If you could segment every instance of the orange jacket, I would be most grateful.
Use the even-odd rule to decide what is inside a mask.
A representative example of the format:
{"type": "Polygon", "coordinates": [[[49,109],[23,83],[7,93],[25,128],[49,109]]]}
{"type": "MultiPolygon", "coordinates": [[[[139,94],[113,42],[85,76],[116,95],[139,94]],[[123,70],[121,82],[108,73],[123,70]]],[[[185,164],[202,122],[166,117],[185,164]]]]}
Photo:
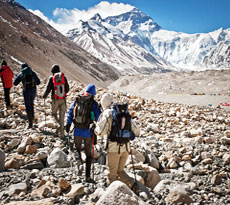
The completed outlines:
{"type": "Polygon", "coordinates": [[[4,88],[11,88],[13,85],[13,73],[9,66],[2,66],[2,68],[0,70],[0,75],[3,85],[4,88]]]}

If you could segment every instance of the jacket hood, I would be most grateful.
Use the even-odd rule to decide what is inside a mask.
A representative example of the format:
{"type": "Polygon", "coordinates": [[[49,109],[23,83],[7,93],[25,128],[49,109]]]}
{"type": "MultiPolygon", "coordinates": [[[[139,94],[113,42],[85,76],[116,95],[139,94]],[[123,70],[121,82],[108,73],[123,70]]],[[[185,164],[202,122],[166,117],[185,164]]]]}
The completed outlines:
{"type": "Polygon", "coordinates": [[[60,68],[59,65],[55,65],[57,64],[53,65],[51,71],[53,74],[56,73],[60,72],[60,68]]]}
{"type": "Polygon", "coordinates": [[[22,63],[21,67],[21,71],[22,70],[26,68],[29,67],[27,63],[22,63]]]}
{"type": "Polygon", "coordinates": [[[113,95],[107,93],[103,95],[101,99],[101,103],[102,107],[104,110],[108,108],[112,105],[113,101],[113,95]]]}
{"type": "Polygon", "coordinates": [[[1,66],[2,65],[3,66],[7,66],[7,64],[6,60],[2,60],[1,66]]]}
{"type": "Polygon", "coordinates": [[[85,92],[92,94],[94,97],[96,94],[96,88],[94,84],[89,84],[86,89],[85,92]]]}

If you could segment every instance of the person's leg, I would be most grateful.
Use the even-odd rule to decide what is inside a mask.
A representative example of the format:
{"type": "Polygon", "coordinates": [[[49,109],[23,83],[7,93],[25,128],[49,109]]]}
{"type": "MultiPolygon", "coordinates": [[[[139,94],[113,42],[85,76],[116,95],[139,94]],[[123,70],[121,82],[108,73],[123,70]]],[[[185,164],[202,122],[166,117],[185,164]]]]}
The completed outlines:
{"type": "Polygon", "coordinates": [[[92,139],[91,137],[89,138],[85,138],[84,141],[85,146],[86,160],[86,169],[85,167],[86,173],[86,182],[92,183],[96,183],[95,182],[90,176],[91,176],[91,169],[92,159],[93,161],[92,156],[92,139]]]}
{"type": "Polygon", "coordinates": [[[32,122],[31,124],[32,120],[32,114],[31,109],[32,111],[31,106],[31,92],[27,90],[25,91],[24,89],[23,93],[24,99],[25,109],[26,107],[27,118],[29,122],[29,126],[27,127],[31,128],[32,122]]]}
{"type": "Polygon", "coordinates": [[[59,107],[58,100],[54,99],[52,99],[52,104],[51,102],[52,108],[52,117],[53,117],[55,121],[58,125],[56,129],[56,135],[59,135],[60,131],[59,124],[59,119],[57,114],[59,110],[59,107]]]}
{"type": "Polygon", "coordinates": [[[120,159],[119,161],[117,175],[118,173],[118,180],[122,181],[124,183],[131,188],[134,182],[134,180],[130,177],[129,176],[124,170],[126,163],[126,162],[128,158],[128,152],[122,152],[120,155],[120,159]]]}
{"type": "Polygon", "coordinates": [[[82,137],[76,136],[74,136],[74,142],[76,150],[77,150],[79,162],[82,164],[81,152],[81,148],[82,142],[83,141],[82,137]]]}
{"type": "Polygon", "coordinates": [[[66,103],[65,99],[60,99],[59,112],[59,117],[60,133],[60,137],[63,138],[64,138],[64,122],[66,110],[66,103]]]}
{"type": "Polygon", "coordinates": [[[108,163],[108,167],[109,171],[108,176],[108,184],[110,184],[114,181],[118,179],[117,178],[118,167],[120,155],[117,153],[107,153],[108,163]]]}
{"type": "Polygon", "coordinates": [[[10,88],[4,88],[4,89],[5,103],[7,108],[11,107],[10,106],[10,88]]]}
{"type": "Polygon", "coordinates": [[[57,115],[58,107],[57,100],[53,99],[52,100],[52,104],[51,102],[52,110],[52,115],[57,123],[58,123],[58,119],[57,115]]]}

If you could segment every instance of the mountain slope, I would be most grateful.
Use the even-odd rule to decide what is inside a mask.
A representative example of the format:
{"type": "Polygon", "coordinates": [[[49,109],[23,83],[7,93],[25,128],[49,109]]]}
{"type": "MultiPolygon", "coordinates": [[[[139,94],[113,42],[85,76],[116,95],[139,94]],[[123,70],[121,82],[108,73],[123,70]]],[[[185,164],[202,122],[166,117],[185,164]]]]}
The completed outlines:
{"type": "Polygon", "coordinates": [[[132,73],[150,73],[156,70],[164,71],[164,69],[183,70],[200,70],[210,68],[218,69],[219,68],[229,68],[228,61],[229,55],[223,52],[221,52],[217,48],[220,43],[224,47],[229,47],[230,29],[225,30],[221,29],[208,33],[189,34],[164,30],[150,17],[146,15],[135,7],[132,11],[117,16],[107,17],[106,19],[102,19],[99,14],[98,14],[91,19],[85,22],[80,22],[77,27],[68,32],[67,36],[81,47],[85,49],[93,55],[105,62],[114,66],[119,70],[125,70],[132,73]],[[209,55],[214,56],[218,55],[223,60],[216,64],[209,55]],[[213,53],[219,52],[217,55],[213,53]]]}
{"type": "MultiPolygon", "coordinates": [[[[155,31],[151,36],[151,42],[154,49],[160,56],[171,63],[175,66],[178,66],[184,68],[188,68],[192,70],[195,68],[200,67],[207,68],[206,66],[211,63],[213,68],[226,67],[225,61],[216,64],[211,62],[204,64],[203,61],[204,58],[209,55],[210,52],[214,52],[219,43],[226,45],[229,45],[230,33],[230,29],[222,30],[224,29],[219,29],[219,30],[208,33],[187,34],[163,30],[155,31]]],[[[222,58],[229,58],[223,52],[222,58]]]]}
{"type": "MultiPolygon", "coordinates": [[[[78,25],[78,27],[69,31],[66,35],[72,40],[79,46],[83,48],[102,61],[111,65],[116,68],[124,74],[133,73],[151,73],[155,71],[165,71],[170,68],[170,64],[169,64],[156,54],[150,52],[133,41],[136,39],[127,38],[126,32],[130,32],[126,29],[129,25],[131,30],[140,31],[136,24],[130,24],[136,18],[132,19],[132,14],[127,14],[127,17],[123,15],[116,17],[122,20],[127,18],[126,24],[123,22],[118,25],[118,20],[112,18],[102,19],[99,14],[98,14],[86,22],[81,21],[78,25]],[[130,15],[130,19],[128,18],[130,15]]],[[[144,41],[146,39],[141,39],[144,41]]]]}
{"type": "Polygon", "coordinates": [[[101,86],[105,86],[112,80],[117,79],[120,74],[111,66],[101,62],[90,54],[79,47],[78,46],[38,17],[27,10],[19,4],[12,0],[0,0],[0,58],[6,58],[12,66],[13,69],[19,69],[19,62],[26,62],[38,72],[43,77],[47,77],[52,73],[50,72],[52,64],[59,64],[62,70],[69,79],[74,79],[85,84],[91,82],[101,86]]]}

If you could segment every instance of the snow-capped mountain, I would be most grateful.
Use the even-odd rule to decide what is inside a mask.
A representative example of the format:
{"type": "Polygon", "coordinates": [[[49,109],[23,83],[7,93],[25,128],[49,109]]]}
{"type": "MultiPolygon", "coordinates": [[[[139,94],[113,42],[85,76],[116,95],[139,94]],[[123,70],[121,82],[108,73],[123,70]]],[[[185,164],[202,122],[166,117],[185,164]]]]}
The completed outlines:
{"type": "MultiPolygon", "coordinates": [[[[164,30],[162,29],[151,34],[151,43],[155,51],[163,58],[167,61],[178,67],[194,70],[194,68],[199,69],[206,69],[210,67],[215,68],[223,67],[229,68],[229,65],[227,66],[224,61],[220,62],[217,64],[213,61],[208,62],[207,56],[214,52],[214,53],[219,52],[219,49],[216,49],[220,43],[224,46],[229,46],[230,28],[225,30],[221,29],[208,33],[187,34],[164,30]],[[206,59],[206,61],[203,60],[206,59]]],[[[219,53],[218,55],[222,55],[222,59],[229,58],[225,53],[219,53]]]]}
{"type": "Polygon", "coordinates": [[[202,63],[205,67],[214,68],[218,67],[223,69],[230,68],[230,41],[223,41],[225,42],[220,42],[215,48],[211,50],[208,55],[205,56],[202,63]]]}
{"type": "Polygon", "coordinates": [[[151,29],[153,31],[161,28],[148,17],[144,18],[144,14],[136,10],[132,10],[134,11],[115,17],[109,17],[103,20],[99,14],[98,14],[86,22],[80,21],[77,28],[70,30],[66,35],[78,45],[83,48],[102,61],[113,66],[123,73],[151,73],[157,70],[162,72],[166,71],[170,68],[170,64],[160,57],[154,53],[154,51],[151,52],[138,44],[143,44],[143,42],[149,43],[147,38],[139,38],[135,36],[137,31],[138,32],[144,31],[142,35],[146,35],[148,38],[148,34],[147,30],[151,29]],[[131,34],[132,33],[135,35],[131,36],[131,34]],[[132,37],[130,37],[126,34],[128,34],[132,37]],[[145,28],[142,26],[145,25],[145,28]]]}
{"type": "Polygon", "coordinates": [[[132,11],[116,16],[108,17],[104,19],[98,14],[86,22],[81,21],[76,28],[69,31],[66,35],[80,46],[102,61],[112,65],[119,70],[131,73],[151,73],[157,69],[163,71],[168,69],[179,70],[200,70],[210,68],[218,69],[219,68],[229,68],[229,55],[230,29],[225,30],[221,29],[208,33],[189,34],[178,32],[164,30],[150,17],[146,15],[135,7],[132,11]]]}

